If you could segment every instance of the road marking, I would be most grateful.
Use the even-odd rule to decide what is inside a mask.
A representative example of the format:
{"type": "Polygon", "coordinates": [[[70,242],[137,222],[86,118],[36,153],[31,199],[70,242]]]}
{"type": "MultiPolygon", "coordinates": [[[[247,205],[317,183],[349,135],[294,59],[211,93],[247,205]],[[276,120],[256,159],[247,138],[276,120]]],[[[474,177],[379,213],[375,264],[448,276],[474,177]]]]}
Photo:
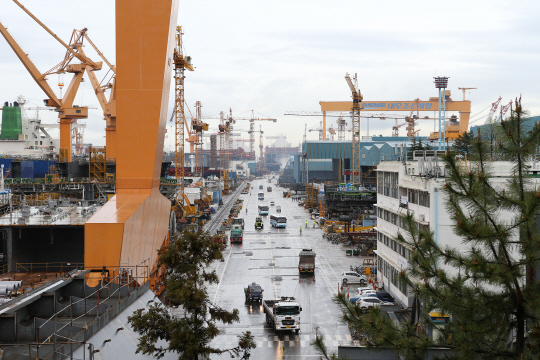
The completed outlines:
{"type": "Polygon", "coordinates": [[[219,282],[218,281],[216,292],[214,298],[212,302],[213,305],[216,305],[216,299],[219,292],[219,289],[225,272],[230,258],[231,256],[232,251],[229,251],[226,262],[223,268],[222,274],[221,274],[219,282]]]}

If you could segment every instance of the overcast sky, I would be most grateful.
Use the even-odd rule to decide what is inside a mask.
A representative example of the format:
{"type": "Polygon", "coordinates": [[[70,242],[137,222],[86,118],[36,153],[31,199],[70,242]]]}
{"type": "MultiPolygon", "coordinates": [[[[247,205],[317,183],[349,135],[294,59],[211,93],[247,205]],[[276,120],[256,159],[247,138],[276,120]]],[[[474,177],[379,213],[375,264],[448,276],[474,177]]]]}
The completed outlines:
{"type": "MultiPolygon", "coordinates": [[[[286,134],[289,142],[296,146],[302,139],[305,122],[309,128],[318,128],[320,118],[283,116],[286,111],[320,111],[319,101],[350,101],[350,92],[344,77],[346,73],[358,73],[359,86],[366,101],[427,99],[438,95],[433,83],[433,76],[448,76],[453,100],[461,100],[463,95],[457,87],[477,87],[465,95],[472,103],[472,114],[487,114],[487,108],[501,95],[505,104],[522,93],[524,106],[534,115],[540,114],[540,40],[540,1],[308,1],[198,0],[181,2],[178,23],[184,27],[184,48],[196,67],[195,72],[186,72],[185,99],[193,112],[195,101],[202,101],[202,116],[211,117],[231,108],[236,117],[249,117],[253,108],[257,117],[278,118],[276,123],[262,122],[265,135],[286,134]]],[[[73,29],[88,28],[88,35],[113,63],[115,59],[114,1],[50,0],[22,0],[23,4],[67,43],[73,29]]],[[[0,0],[0,19],[43,73],[61,61],[64,48],[10,0],[0,0]]],[[[18,95],[25,95],[34,106],[42,105],[43,94],[4,39],[0,37],[0,101],[14,101],[18,95]]],[[[90,112],[84,141],[104,146],[105,125],[89,80],[80,89],[76,104],[95,106],[90,112]]],[[[389,134],[394,121],[370,120],[370,135],[389,134]]],[[[421,136],[433,131],[433,122],[420,122],[421,136]]],[[[55,112],[40,111],[41,118],[48,122],[56,122],[55,112]]],[[[58,76],[49,76],[50,85],[57,90],[58,76]]],[[[248,122],[237,122],[236,129],[248,130],[248,122]]],[[[166,139],[165,149],[172,149],[172,136],[166,139]]],[[[318,139],[318,132],[308,132],[308,139],[318,139]]],[[[209,120],[211,129],[217,129],[218,120],[209,120]]],[[[87,47],[86,52],[94,60],[98,56],[87,47]]],[[[70,78],[67,73],[63,80],[67,84],[70,78]]],[[[362,136],[367,132],[363,121],[362,136]]],[[[169,115],[174,103],[171,97],[169,115]]],[[[404,126],[400,134],[405,135],[404,126]]]]}

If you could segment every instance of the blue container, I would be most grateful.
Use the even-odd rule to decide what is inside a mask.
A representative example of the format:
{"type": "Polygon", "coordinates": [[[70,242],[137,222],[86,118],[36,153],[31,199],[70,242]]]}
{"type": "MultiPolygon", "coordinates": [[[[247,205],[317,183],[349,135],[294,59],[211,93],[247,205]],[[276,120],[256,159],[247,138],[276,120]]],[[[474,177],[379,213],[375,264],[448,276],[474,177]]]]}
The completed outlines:
{"type": "Polygon", "coordinates": [[[29,178],[33,180],[34,178],[34,162],[32,161],[22,161],[21,164],[21,178],[29,178]]]}
{"type": "Polygon", "coordinates": [[[43,160],[34,160],[34,177],[37,178],[45,178],[45,176],[49,174],[50,170],[50,166],[51,166],[55,165],[53,161],[43,160]]]}

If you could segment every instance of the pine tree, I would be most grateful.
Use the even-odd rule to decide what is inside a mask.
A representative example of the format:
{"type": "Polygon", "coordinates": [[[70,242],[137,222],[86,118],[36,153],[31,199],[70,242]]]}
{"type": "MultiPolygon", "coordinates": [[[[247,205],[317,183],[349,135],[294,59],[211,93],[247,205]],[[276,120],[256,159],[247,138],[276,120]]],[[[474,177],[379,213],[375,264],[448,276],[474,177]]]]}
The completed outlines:
{"type": "Polygon", "coordinates": [[[454,141],[453,146],[454,151],[459,154],[470,155],[468,154],[472,152],[473,146],[474,136],[471,130],[467,132],[463,132],[465,133],[459,135],[457,139],[454,141]]]}
{"type": "Polygon", "coordinates": [[[396,325],[377,308],[365,314],[350,304],[342,295],[334,299],[343,309],[343,318],[369,346],[393,348],[407,359],[424,359],[428,348],[434,345],[445,347],[447,351],[442,357],[450,359],[535,359],[539,357],[540,301],[540,283],[535,277],[540,258],[540,235],[538,231],[538,215],[540,211],[540,187],[527,173],[532,155],[535,151],[540,130],[538,126],[526,134],[523,128],[524,111],[521,106],[521,99],[516,99],[510,118],[497,125],[497,150],[502,158],[511,159],[513,164],[508,181],[503,183],[494,176],[490,153],[491,143],[478,136],[473,143],[473,151],[477,160],[461,167],[453,151],[443,157],[447,173],[443,189],[448,213],[453,223],[453,230],[468,251],[451,246],[439,246],[433,232],[419,229],[412,213],[404,217],[407,232],[399,234],[398,241],[412,250],[409,269],[400,274],[400,281],[406,281],[420,303],[418,318],[407,324],[396,325]],[[450,315],[450,322],[444,326],[434,323],[428,315],[431,311],[450,315]],[[531,343],[527,344],[527,328],[531,328],[531,343]],[[433,337],[428,336],[428,330],[436,330],[433,337]]]}
{"type": "Polygon", "coordinates": [[[255,348],[254,338],[248,330],[239,337],[238,346],[228,349],[221,349],[210,346],[210,342],[220,333],[216,323],[231,324],[239,321],[238,309],[228,311],[212,303],[209,299],[205,284],[218,283],[219,279],[215,270],[208,272],[208,266],[214,261],[223,259],[222,251],[226,245],[214,241],[211,236],[204,232],[191,232],[187,230],[174,238],[169,246],[159,249],[159,265],[166,267],[165,294],[164,302],[171,307],[183,307],[184,317],[173,317],[161,303],[152,303],[147,311],[140,309],[127,319],[139,335],[138,352],[160,358],[167,352],[177,352],[179,360],[194,360],[214,354],[228,353],[233,357],[249,359],[251,350],[255,348]],[[160,340],[167,345],[157,345],[160,340]]]}

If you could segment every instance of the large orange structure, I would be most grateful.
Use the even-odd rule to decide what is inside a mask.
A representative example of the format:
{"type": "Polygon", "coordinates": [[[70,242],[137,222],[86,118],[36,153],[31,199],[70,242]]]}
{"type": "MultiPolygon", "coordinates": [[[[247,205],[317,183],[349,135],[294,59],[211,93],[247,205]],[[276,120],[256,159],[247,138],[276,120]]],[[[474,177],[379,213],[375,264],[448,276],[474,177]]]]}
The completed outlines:
{"type": "MultiPolygon", "coordinates": [[[[166,125],[167,107],[174,63],[173,59],[178,8],[178,0],[116,0],[116,51],[117,61],[116,90],[117,164],[116,195],[85,224],[85,267],[137,265],[148,258],[151,264],[156,264],[158,248],[168,240],[168,227],[172,203],[159,193],[160,171],[166,125]]],[[[88,282],[93,283],[98,280],[92,277],[88,282]]]]}
{"type": "MultiPolygon", "coordinates": [[[[413,101],[363,101],[361,105],[361,111],[375,111],[379,112],[392,111],[410,111],[412,110],[421,112],[430,111],[434,112],[438,111],[438,98],[430,98],[429,101],[419,101],[418,99],[413,101]]],[[[450,121],[446,128],[446,141],[450,141],[454,140],[462,133],[468,131],[470,113],[471,111],[471,102],[467,100],[461,101],[453,101],[450,97],[450,91],[447,90],[446,111],[459,111],[459,117],[450,121]]],[[[353,101],[339,101],[331,102],[319,101],[323,115],[323,125],[324,133],[326,133],[326,112],[352,111],[353,101]]],[[[430,140],[438,140],[438,132],[434,132],[427,138],[430,140]]]]}

